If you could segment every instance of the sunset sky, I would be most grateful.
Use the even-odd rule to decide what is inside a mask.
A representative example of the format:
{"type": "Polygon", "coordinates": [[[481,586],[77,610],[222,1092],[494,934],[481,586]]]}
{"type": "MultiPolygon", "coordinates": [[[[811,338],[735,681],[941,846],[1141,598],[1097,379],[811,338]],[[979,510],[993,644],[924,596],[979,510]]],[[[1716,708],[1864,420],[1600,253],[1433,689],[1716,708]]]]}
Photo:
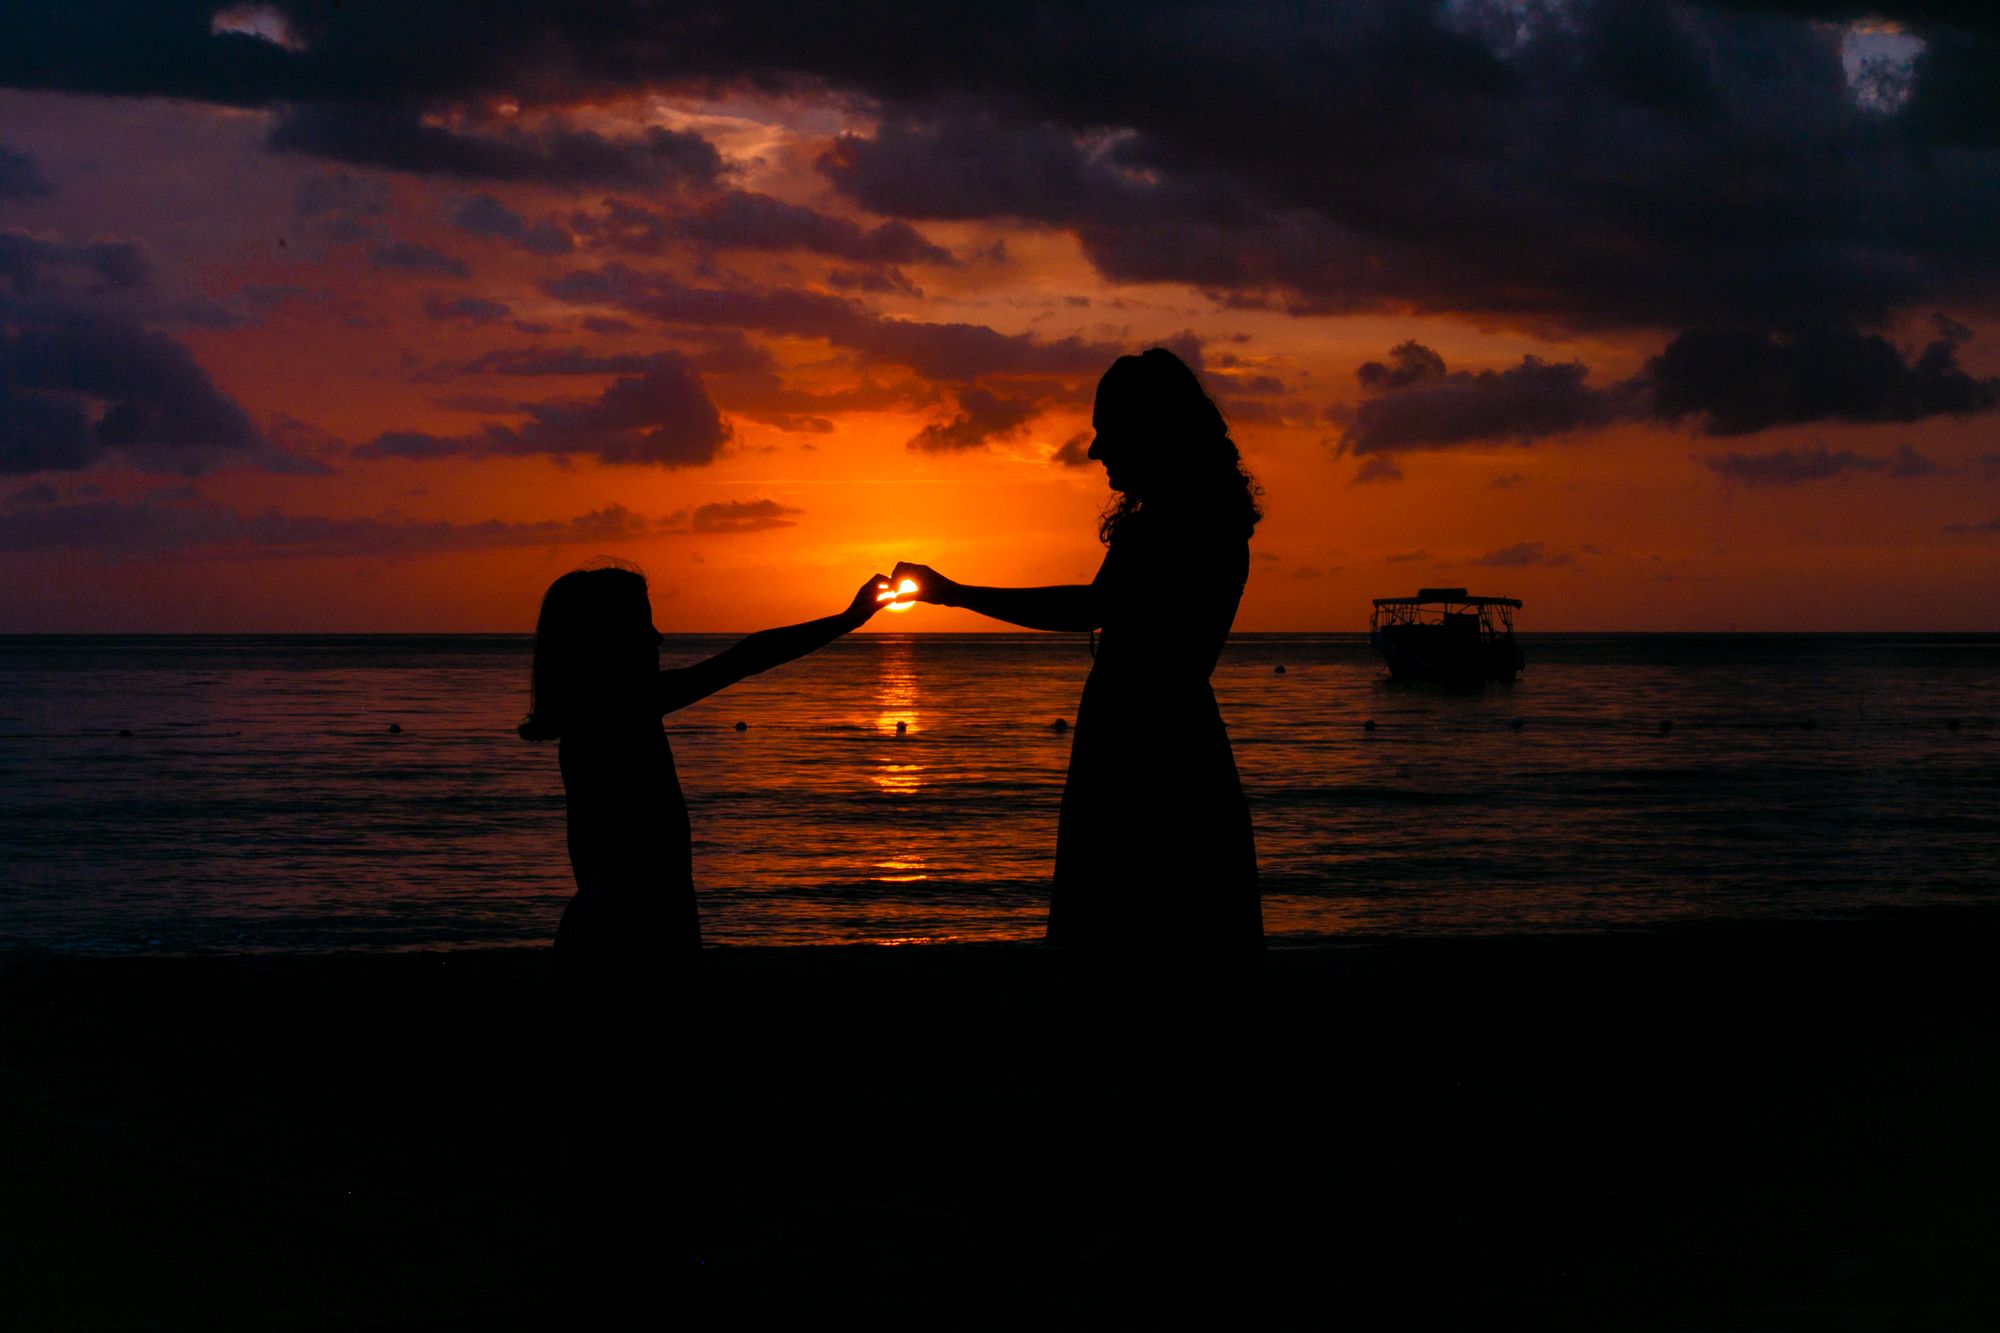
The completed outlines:
{"type": "MultiPolygon", "coordinates": [[[[1524,629],[2000,629],[2000,8],[1970,0],[1556,0],[1031,4],[188,3],[81,1],[0,14],[0,631],[525,630],[551,577],[602,555],[645,568],[663,630],[744,630],[835,611],[865,575],[914,558],[970,583],[1083,581],[1096,569],[1103,471],[1082,459],[1093,383],[1115,355],[1166,344],[1203,372],[1266,495],[1240,630],[1362,630],[1370,598],[1443,583],[1525,598],[1524,629]]],[[[922,607],[878,629],[993,629],[970,615],[922,607]]]]}

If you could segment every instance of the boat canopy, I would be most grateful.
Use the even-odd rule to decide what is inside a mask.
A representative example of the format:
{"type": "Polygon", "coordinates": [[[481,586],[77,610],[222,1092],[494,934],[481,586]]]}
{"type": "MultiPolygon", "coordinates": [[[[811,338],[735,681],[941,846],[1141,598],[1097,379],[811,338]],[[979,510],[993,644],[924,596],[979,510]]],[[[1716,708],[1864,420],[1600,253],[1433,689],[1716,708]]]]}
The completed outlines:
{"type": "Polygon", "coordinates": [[[1465,588],[1421,588],[1414,597],[1373,598],[1373,605],[1379,608],[1393,606],[1412,607],[1434,604],[1459,605],[1476,607],[1499,606],[1519,609],[1525,604],[1519,599],[1503,597],[1469,596],[1465,588]]]}

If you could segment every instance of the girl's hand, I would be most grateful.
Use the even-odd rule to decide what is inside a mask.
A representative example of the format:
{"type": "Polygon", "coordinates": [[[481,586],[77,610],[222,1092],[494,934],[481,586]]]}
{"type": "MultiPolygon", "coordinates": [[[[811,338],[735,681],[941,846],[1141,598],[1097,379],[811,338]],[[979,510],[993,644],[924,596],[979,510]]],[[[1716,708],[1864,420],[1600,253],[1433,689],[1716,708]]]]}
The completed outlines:
{"type": "Polygon", "coordinates": [[[925,565],[909,562],[898,562],[891,575],[891,586],[906,578],[916,582],[917,590],[905,595],[906,599],[938,605],[956,605],[958,585],[925,565]]]}
{"type": "Polygon", "coordinates": [[[879,573],[870,577],[857,592],[844,615],[858,625],[866,622],[888,602],[880,600],[882,592],[894,586],[892,581],[879,573]]]}

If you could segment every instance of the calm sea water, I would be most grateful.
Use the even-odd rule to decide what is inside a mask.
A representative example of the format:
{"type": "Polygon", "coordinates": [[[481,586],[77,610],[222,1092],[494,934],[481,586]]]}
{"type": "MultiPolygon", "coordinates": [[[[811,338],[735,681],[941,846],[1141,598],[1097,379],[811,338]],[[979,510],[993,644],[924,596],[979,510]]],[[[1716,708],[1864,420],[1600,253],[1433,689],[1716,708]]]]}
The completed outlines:
{"type": "MultiPolygon", "coordinates": [[[[1237,635],[1214,678],[1256,819],[1269,929],[1278,937],[1621,928],[1675,919],[1846,915],[1873,907],[1991,900],[2000,861],[2000,636],[1540,636],[1527,640],[1530,668],[1517,684],[1462,691],[1389,684],[1359,635],[1237,635]]],[[[513,738],[525,700],[526,637],[341,637],[0,638],[0,939],[17,946],[86,951],[307,950],[479,946],[546,940],[570,891],[555,750],[513,738]]],[[[723,944],[1035,939],[1042,927],[1068,733],[1090,656],[1079,636],[855,636],[668,719],[691,810],[706,938],[723,944]]],[[[686,637],[667,644],[668,663],[697,659],[732,639],[686,637]]]]}

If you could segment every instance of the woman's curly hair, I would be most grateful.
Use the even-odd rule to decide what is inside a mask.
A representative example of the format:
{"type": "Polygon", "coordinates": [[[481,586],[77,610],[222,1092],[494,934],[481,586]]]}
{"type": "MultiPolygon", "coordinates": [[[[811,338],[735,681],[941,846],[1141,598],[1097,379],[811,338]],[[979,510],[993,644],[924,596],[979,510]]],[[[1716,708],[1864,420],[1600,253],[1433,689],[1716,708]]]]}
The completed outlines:
{"type": "Polygon", "coordinates": [[[1150,455],[1148,471],[1153,479],[1145,489],[1120,492],[1100,519],[1099,536],[1108,545],[1127,522],[1152,507],[1169,504],[1184,514],[1193,509],[1214,524],[1216,529],[1249,538],[1262,515],[1259,486],[1243,465],[1222,412],[1202,386],[1194,371],[1177,354],[1156,346],[1136,356],[1120,356],[1102,377],[1097,390],[1097,420],[1114,419],[1150,455]]]}

